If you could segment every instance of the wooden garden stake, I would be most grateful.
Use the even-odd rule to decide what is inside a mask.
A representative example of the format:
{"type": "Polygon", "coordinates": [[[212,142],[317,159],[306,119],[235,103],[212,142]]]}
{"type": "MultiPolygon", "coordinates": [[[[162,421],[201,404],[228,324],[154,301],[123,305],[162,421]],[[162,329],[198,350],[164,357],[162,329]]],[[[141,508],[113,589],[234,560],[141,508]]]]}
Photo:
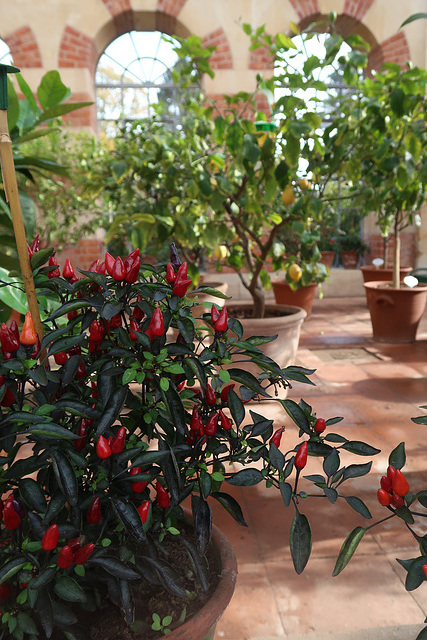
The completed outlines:
{"type": "Polygon", "coordinates": [[[12,142],[9,134],[7,118],[8,101],[7,74],[20,72],[18,68],[10,65],[0,64],[0,159],[3,184],[7,202],[9,202],[18,254],[29,311],[31,312],[35,328],[41,343],[43,332],[33,277],[27,246],[25,231],[20,203],[12,150],[12,142]]]}

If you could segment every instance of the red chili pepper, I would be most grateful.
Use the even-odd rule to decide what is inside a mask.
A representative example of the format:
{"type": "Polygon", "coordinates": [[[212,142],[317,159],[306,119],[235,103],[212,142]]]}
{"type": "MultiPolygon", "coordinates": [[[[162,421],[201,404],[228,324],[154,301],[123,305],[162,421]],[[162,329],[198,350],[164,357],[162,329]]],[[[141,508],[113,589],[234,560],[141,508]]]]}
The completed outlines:
{"type": "Polygon", "coordinates": [[[395,494],[399,496],[404,497],[409,493],[410,489],[409,485],[403,473],[399,470],[395,470],[392,480],[392,488],[395,494]]]}
{"type": "Polygon", "coordinates": [[[160,337],[164,335],[165,331],[163,315],[160,307],[156,307],[156,308],[151,319],[148,327],[146,333],[149,337],[152,342],[155,337],[160,337]]]}
{"type": "Polygon", "coordinates": [[[228,314],[227,310],[225,306],[223,306],[219,316],[217,320],[214,325],[215,332],[216,331],[221,332],[225,332],[228,328],[227,324],[228,318],[228,314]]]}
{"type": "Polygon", "coordinates": [[[125,427],[120,427],[117,432],[114,438],[111,446],[111,450],[113,454],[117,454],[122,452],[124,448],[125,441],[126,431],[125,427]]]}
{"type": "Polygon", "coordinates": [[[169,507],[170,505],[170,498],[168,493],[164,487],[158,482],[156,484],[156,490],[157,500],[160,507],[165,509],[169,507]]]}
{"type": "Polygon", "coordinates": [[[71,549],[73,553],[74,554],[75,554],[77,550],[81,548],[82,539],[79,537],[68,542],[68,545],[71,549]]]}
{"type": "Polygon", "coordinates": [[[105,437],[101,435],[99,438],[97,442],[96,449],[97,454],[100,459],[106,459],[111,456],[111,449],[105,437]]]}
{"type": "Polygon", "coordinates": [[[28,243],[28,242],[26,243],[28,255],[30,261],[33,256],[33,251],[31,247],[28,243]]]}
{"type": "MultiPolygon", "coordinates": [[[[0,400],[0,405],[4,407],[9,407],[15,402],[15,398],[12,392],[9,387],[6,386],[5,392],[3,397],[1,401],[0,400]]],[[[0,390],[5,384],[4,377],[0,374],[0,390]]]]}
{"type": "Polygon", "coordinates": [[[3,601],[7,600],[11,597],[12,591],[11,586],[7,583],[2,583],[0,586],[0,600],[3,601]]]}
{"type": "Polygon", "coordinates": [[[228,397],[230,389],[233,389],[235,386],[235,384],[233,383],[225,386],[221,391],[220,396],[221,400],[223,403],[227,403],[228,401],[228,397]]]}
{"type": "Polygon", "coordinates": [[[52,255],[49,259],[48,264],[49,267],[56,267],[53,269],[49,270],[48,274],[48,278],[60,277],[60,272],[56,258],[52,255]]]}
{"type": "Polygon", "coordinates": [[[100,499],[99,497],[95,497],[90,506],[87,515],[87,521],[91,524],[97,524],[101,519],[101,514],[100,499]]]}
{"type": "Polygon", "coordinates": [[[206,386],[205,393],[205,400],[207,404],[207,405],[211,406],[216,404],[217,400],[215,392],[209,382],[206,386]]]}
{"type": "Polygon", "coordinates": [[[166,281],[170,284],[174,283],[176,279],[176,274],[173,265],[169,262],[166,267],[166,281]]]}
{"type": "Polygon", "coordinates": [[[91,396],[94,398],[98,398],[99,396],[97,388],[97,386],[96,382],[92,381],[91,382],[91,387],[92,391],[91,396]]]}
{"type": "Polygon", "coordinates": [[[31,249],[34,254],[40,250],[40,234],[37,234],[33,240],[31,245],[31,249]]]}
{"type": "Polygon", "coordinates": [[[105,263],[106,271],[111,277],[113,274],[113,270],[115,262],[115,258],[110,254],[107,252],[105,255],[105,263]]]}
{"type": "Polygon", "coordinates": [[[204,434],[211,436],[215,435],[217,431],[217,426],[218,422],[219,414],[218,412],[214,412],[209,418],[204,428],[204,434]]]}
{"type": "Polygon", "coordinates": [[[37,340],[37,334],[36,334],[31,312],[26,312],[24,323],[21,330],[20,339],[21,344],[25,346],[31,346],[36,344],[37,340]]]}
{"type": "Polygon", "coordinates": [[[88,271],[92,273],[96,273],[97,272],[100,260],[99,259],[95,259],[91,264],[88,269],[88,271]]]}
{"type": "Polygon", "coordinates": [[[195,405],[193,408],[190,426],[190,429],[195,432],[199,431],[203,426],[203,421],[201,417],[197,406],[195,405]]]}
{"type": "Polygon", "coordinates": [[[82,419],[79,426],[77,434],[80,438],[73,440],[73,445],[76,451],[80,451],[86,446],[87,442],[87,427],[86,420],[82,419]]]}
{"type": "Polygon", "coordinates": [[[89,328],[89,340],[90,340],[94,342],[98,342],[101,338],[100,325],[97,319],[94,319],[89,328]]]}
{"type": "Polygon", "coordinates": [[[186,380],[182,380],[177,386],[177,391],[180,392],[183,390],[186,384],[186,380]]]}
{"type": "Polygon", "coordinates": [[[307,441],[304,441],[299,447],[297,453],[296,453],[294,462],[297,469],[301,469],[305,467],[307,462],[308,450],[308,446],[307,441]]]}
{"type": "Polygon", "coordinates": [[[59,537],[58,524],[53,524],[48,528],[44,534],[42,541],[42,548],[46,551],[54,550],[57,546],[59,537]]]}
{"type": "Polygon", "coordinates": [[[129,336],[131,340],[137,340],[136,332],[140,331],[141,330],[140,326],[138,322],[132,318],[130,322],[130,332],[129,336]]]}
{"type": "Polygon", "coordinates": [[[391,497],[391,504],[395,509],[399,509],[403,507],[404,506],[404,502],[403,497],[402,497],[397,494],[393,494],[391,497]]]}
{"type": "Polygon", "coordinates": [[[12,320],[12,321],[9,328],[12,333],[18,342],[19,342],[19,330],[17,322],[14,320],[12,320]]]}
{"type": "Polygon", "coordinates": [[[172,292],[172,294],[180,298],[184,297],[192,281],[190,279],[186,280],[179,280],[179,282],[177,277],[172,292]]]}
{"type": "Polygon", "coordinates": [[[274,444],[277,448],[279,448],[283,432],[285,431],[285,427],[280,427],[282,428],[277,429],[273,435],[270,440],[270,444],[274,444]]]}
{"type": "Polygon", "coordinates": [[[106,265],[105,261],[101,261],[97,268],[97,273],[102,274],[100,275],[105,275],[106,273],[106,265]]]}
{"type": "Polygon", "coordinates": [[[387,469],[387,477],[392,481],[396,471],[390,464],[387,469]]]}
{"type": "Polygon", "coordinates": [[[125,280],[129,283],[133,283],[137,281],[139,274],[141,263],[141,258],[137,255],[129,266],[125,266],[125,280]]]}
{"type": "Polygon", "coordinates": [[[422,569],[424,573],[424,574],[426,577],[427,579],[427,564],[424,564],[422,567],[422,569]]]}
{"type": "Polygon", "coordinates": [[[124,280],[125,278],[125,270],[123,261],[121,257],[117,257],[114,263],[114,264],[111,275],[115,281],[119,282],[124,280]]]}
{"type": "Polygon", "coordinates": [[[147,520],[149,515],[150,509],[150,501],[146,500],[147,501],[142,502],[140,506],[137,509],[138,512],[141,518],[142,523],[144,524],[147,520]]]}
{"type": "Polygon", "coordinates": [[[30,355],[30,358],[33,359],[37,359],[38,355],[39,356],[41,349],[41,345],[40,340],[38,335],[36,333],[36,343],[34,346],[34,348],[30,355]]]}
{"type": "Polygon", "coordinates": [[[218,308],[217,308],[215,304],[213,304],[211,308],[211,320],[213,324],[215,324],[219,318],[220,314],[220,312],[218,308]]]}
{"type": "MultiPolygon", "coordinates": [[[[132,483],[132,490],[136,493],[141,493],[145,489],[148,484],[148,482],[146,482],[136,481],[132,483]]],[[[132,467],[130,470],[130,475],[133,476],[137,475],[142,472],[141,471],[142,467],[132,467]]]]}
{"type": "Polygon", "coordinates": [[[221,421],[221,425],[224,430],[230,430],[232,426],[232,422],[231,421],[225,413],[221,410],[219,410],[219,413],[221,421]]]}
{"type": "MultiPolygon", "coordinates": [[[[68,320],[71,320],[77,317],[78,313],[77,310],[70,311],[67,315],[68,320]]],[[[70,353],[70,350],[69,351],[70,353]]]]}
{"type": "Polygon", "coordinates": [[[94,543],[88,543],[78,550],[74,555],[74,561],[76,565],[84,565],[91,555],[95,547],[94,543]]]}
{"type": "Polygon", "coordinates": [[[129,269],[129,268],[137,257],[139,257],[139,248],[136,248],[128,255],[124,261],[124,263],[125,269],[129,269]]]}
{"type": "Polygon", "coordinates": [[[70,259],[67,258],[63,269],[63,273],[62,274],[64,278],[74,279],[76,276],[73,268],[71,264],[70,259]]]}
{"type": "Polygon", "coordinates": [[[379,503],[383,506],[389,506],[391,503],[391,497],[392,497],[388,492],[381,488],[377,490],[377,498],[379,503]]]}
{"type": "Polygon", "coordinates": [[[326,421],[322,418],[317,418],[315,424],[314,423],[314,428],[317,433],[322,433],[326,428],[326,421]]]}
{"type": "Polygon", "coordinates": [[[382,476],[380,481],[380,485],[383,490],[390,493],[392,490],[392,483],[390,479],[386,476],[382,476]]]}
{"type": "Polygon", "coordinates": [[[16,512],[13,508],[13,506],[7,507],[7,502],[4,507],[3,517],[4,523],[7,529],[12,530],[18,528],[21,523],[21,518],[16,512]]]}
{"type": "Polygon", "coordinates": [[[71,567],[74,562],[73,555],[73,551],[69,545],[66,545],[60,549],[57,560],[57,564],[60,568],[65,569],[71,567]]]}
{"type": "Polygon", "coordinates": [[[80,363],[77,370],[75,375],[77,379],[81,379],[85,377],[86,373],[86,370],[84,365],[83,360],[80,360],[80,363]]]}
{"type": "Polygon", "coordinates": [[[67,354],[63,351],[54,354],[54,357],[55,363],[62,366],[63,365],[67,362],[68,358],[67,354]]]}
{"type": "Polygon", "coordinates": [[[0,329],[0,342],[2,350],[8,353],[14,353],[19,347],[19,342],[15,335],[12,331],[6,324],[7,323],[2,323],[0,329]]]}
{"type": "Polygon", "coordinates": [[[142,297],[139,293],[136,300],[137,304],[134,306],[133,311],[133,316],[135,320],[140,321],[144,318],[145,314],[144,313],[138,304],[142,299],[142,297]]]}
{"type": "Polygon", "coordinates": [[[110,328],[112,329],[116,329],[121,327],[122,325],[122,318],[120,314],[117,314],[110,319],[110,328]]]}
{"type": "Polygon", "coordinates": [[[0,520],[2,519],[4,507],[3,503],[0,499],[0,520]]]}

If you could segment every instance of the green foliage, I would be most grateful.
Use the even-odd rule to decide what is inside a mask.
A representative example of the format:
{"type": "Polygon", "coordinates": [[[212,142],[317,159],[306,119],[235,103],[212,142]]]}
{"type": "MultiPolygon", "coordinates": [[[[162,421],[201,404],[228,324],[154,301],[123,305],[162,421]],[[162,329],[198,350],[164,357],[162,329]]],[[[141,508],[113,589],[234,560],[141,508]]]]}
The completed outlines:
{"type": "MultiPolygon", "coordinates": [[[[240,504],[227,492],[227,484],[242,487],[263,483],[280,491],[285,505],[296,511],[290,534],[290,552],[298,574],[303,570],[311,555],[312,537],[308,518],[299,511],[299,504],[308,494],[299,490],[300,470],[294,467],[295,452],[302,442],[308,442],[308,454],[322,464],[325,476],[311,476],[316,497],[326,495],[335,503],[344,481],[367,474],[370,464],[340,466],[341,450],[363,456],[378,453],[371,446],[328,432],[340,418],[329,419],[327,436],[315,431],[316,416],[308,403],[277,399],[277,389],[289,387],[291,379],[308,382],[312,371],[294,366],[282,370],[258,349],[266,339],[258,336],[242,342],[240,323],[229,317],[226,331],[215,331],[209,307],[201,316],[199,302],[173,291],[175,285],[166,279],[166,268],[140,264],[137,253],[138,278],[129,281],[96,265],[95,271],[81,272],[82,278],[49,277],[54,266],[40,264],[50,254],[41,252],[34,274],[43,320],[42,362],[37,361],[37,348],[22,346],[0,358],[0,438],[3,451],[0,490],[6,501],[0,533],[0,582],[11,586],[10,595],[2,601],[0,632],[18,640],[30,640],[36,628],[47,636],[88,638],[79,618],[113,604],[122,608],[126,624],[137,631],[145,625],[165,634],[180,622],[152,611],[152,621],[134,621],[133,581],[144,580],[150,585],[161,583],[170,594],[183,600],[183,620],[186,600],[199,590],[208,590],[205,553],[211,537],[212,516],[209,498],[216,500],[240,525],[246,525],[240,504]],[[264,402],[282,402],[298,434],[285,434],[281,449],[273,441],[273,421],[262,415],[264,402]],[[169,563],[170,551],[166,543],[171,536],[189,554],[191,569],[184,579],[169,563]],[[190,496],[194,521],[193,539],[184,538],[182,505],[190,496]],[[48,551],[44,551],[46,530],[58,526],[58,542],[48,551]],[[259,376],[248,373],[242,366],[246,362],[258,364],[259,376]],[[73,546],[68,564],[58,557],[68,544],[73,546]],[[98,517],[88,516],[99,498],[98,517]],[[121,445],[115,448],[120,433],[124,435],[121,445]]],[[[359,499],[344,497],[351,508],[369,517],[359,499]]]]}

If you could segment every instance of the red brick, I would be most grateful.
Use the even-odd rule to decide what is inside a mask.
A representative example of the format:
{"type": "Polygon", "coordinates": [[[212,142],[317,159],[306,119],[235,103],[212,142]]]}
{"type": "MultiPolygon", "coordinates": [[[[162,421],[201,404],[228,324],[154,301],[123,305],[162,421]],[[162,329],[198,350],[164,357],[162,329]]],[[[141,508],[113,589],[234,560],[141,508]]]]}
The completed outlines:
{"type": "Polygon", "coordinates": [[[24,26],[14,32],[4,37],[4,41],[9,47],[13,60],[14,64],[20,68],[42,67],[41,55],[39,48],[33,32],[30,27],[24,26]]]}
{"type": "Polygon", "coordinates": [[[406,61],[410,60],[410,52],[407,40],[405,34],[402,32],[399,33],[382,42],[369,53],[368,62],[369,69],[380,69],[385,62],[393,62],[399,64],[403,69],[406,65],[406,61]]]}
{"type": "Polygon", "coordinates": [[[293,7],[297,13],[300,19],[309,17],[309,16],[319,14],[319,8],[317,0],[288,0],[293,7]]]}
{"type": "Polygon", "coordinates": [[[68,67],[89,68],[94,76],[97,59],[97,52],[92,39],[67,25],[64,30],[61,43],[58,64],[59,67],[68,67]]]}
{"type": "Polygon", "coordinates": [[[375,0],[346,0],[344,5],[343,14],[345,14],[353,17],[360,21],[362,21],[365,15],[375,0]]]}
{"type": "Polygon", "coordinates": [[[157,6],[157,10],[165,13],[174,17],[178,16],[186,2],[186,0],[158,0],[157,6]]]}
{"type": "Polygon", "coordinates": [[[206,47],[211,46],[215,46],[216,48],[210,59],[210,63],[213,69],[221,69],[233,68],[232,57],[231,51],[224,29],[220,28],[209,34],[203,39],[202,46],[206,47]]]}

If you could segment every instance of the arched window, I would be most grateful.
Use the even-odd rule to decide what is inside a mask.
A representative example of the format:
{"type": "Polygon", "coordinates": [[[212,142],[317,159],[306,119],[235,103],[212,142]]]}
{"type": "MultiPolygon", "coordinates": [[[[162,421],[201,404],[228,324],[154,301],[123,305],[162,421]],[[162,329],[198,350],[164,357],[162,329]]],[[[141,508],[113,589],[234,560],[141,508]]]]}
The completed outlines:
{"type": "Polygon", "coordinates": [[[3,64],[13,64],[12,58],[9,47],[8,46],[4,41],[0,39],[0,63],[3,64]]]}
{"type": "Polygon", "coordinates": [[[111,43],[100,58],[97,68],[95,81],[96,85],[96,101],[99,132],[113,137],[119,123],[150,117],[157,112],[168,127],[176,129],[180,120],[179,89],[172,81],[172,71],[178,60],[173,43],[165,40],[161,32],[133,31],[121,36],[111,43]]]}

